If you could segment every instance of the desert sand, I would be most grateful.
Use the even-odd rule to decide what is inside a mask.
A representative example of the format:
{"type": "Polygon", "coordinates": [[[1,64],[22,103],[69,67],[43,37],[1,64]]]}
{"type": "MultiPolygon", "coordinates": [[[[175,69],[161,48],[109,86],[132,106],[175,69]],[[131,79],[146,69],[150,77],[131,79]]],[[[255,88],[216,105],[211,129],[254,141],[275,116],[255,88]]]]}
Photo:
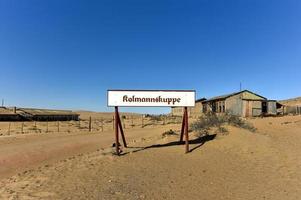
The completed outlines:
{"type": "Polygon", "coordinates": [[[85,129],[56,132],[54,127],[53,132],[24,134],[14,133],[0,136],[0,199],[209,199],[227,199],[231,200],[248,199],[298,200],[301,194],[301,116],[286,116],[282,117],[274,117],[247,119],[258,129],[255,133],[235,127],[227,127],[230,132],[226,135],[212,133],[205,138],[197,139],[192,132],[190,135],[192,152],[184,154],[184,145],[178,143],[179,135],[174,135],[162,137],[162,133],[171,129],[179,132],[180,124],[172,123],[149,125],[142,128],[138,125],[139,119],[137,117],[137,125],[133,127],[126,127],[125,132],[129,148],[123,148],[123,155],[119,157],[112,155],[113,148],[114,134],[109,121],[106,129],[102,131],[95,129],[90,133],[85,129]]]}

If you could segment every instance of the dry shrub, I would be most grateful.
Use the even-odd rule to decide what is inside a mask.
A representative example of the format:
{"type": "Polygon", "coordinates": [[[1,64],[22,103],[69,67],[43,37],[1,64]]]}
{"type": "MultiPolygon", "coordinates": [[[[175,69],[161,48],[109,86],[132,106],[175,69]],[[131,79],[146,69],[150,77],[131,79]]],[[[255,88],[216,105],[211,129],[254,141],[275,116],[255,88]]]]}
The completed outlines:
{"type": "Polygon", "coordinates": [[[226,121],[229,125],[233,125],[233,126],[249,130],[249,131],[254,132],[257,130],[253,125],[245,120],[244,120],[237,116],[226,114],[225,117],[226,117],[226,121]]]}
{"type": "Polygon", "coordinates": [[[177,133],[171,129],[170,130],[163,133],[162,132],[162,137],[166,137],[172,135],[177,135],[177,133]]]}
{"type": "Polygon", "coordinates": [[[27,129],[30,131],[32,131],[41,133],[42,131],[42,129],[35,127],[37,126],[33,126],[27,129]]]}
{"type": "Polygon", "coordinates": [[[147,114],[145,117],[150,119],[152,121],[162,121],[163,119],[163,115],[151,115],[147,114]]]}
{"type": "Polygon", "coordinates": [[[224,127],[222,126],[226,125],[230,125],[241,128],[246,129],[252,132],[256,132],[256,128],[253,125],[237,116],[231,115],[227,113],[222,115],[217,115],[213,112],[209,112],[200,117],[199,118],[198,120],[191,125],[191,129],[199,134],[197,135],[200,136],[208,135],[209,131],[213,128],[217,128],[217,132],[220,133],[224,134],[228,133],[228,130],[224,127]]]}
{"type": "Polygon", "coordinates": [[[216,133],[219,134],[226,135],[230,132],[224,127],[221,126],[217,128],[216,133]]]}

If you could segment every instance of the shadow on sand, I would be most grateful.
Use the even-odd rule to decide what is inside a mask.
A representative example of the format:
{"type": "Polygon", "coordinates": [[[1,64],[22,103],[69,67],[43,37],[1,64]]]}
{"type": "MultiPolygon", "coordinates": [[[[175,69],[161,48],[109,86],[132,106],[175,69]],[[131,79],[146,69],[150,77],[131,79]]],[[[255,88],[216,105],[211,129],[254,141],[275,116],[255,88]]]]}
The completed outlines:
{"type": "MultiPolygon", "coordinates": [[[[153,148],[170,147],[168,146],[184,145],[185,143],[185,141],[179,142],[181,141],[173,141],[175,142],[171,142],[164,144],[157,144],[149,146],[143,147],[127,147],[127,149],[136,149],[134,150],[122,153],[121,155],[125,155],[131,153],[133,153],[149,149],[153,148]]],[[[195,147],[191,148],[189,152],[191,152],[195,150],[203,145],[207,142],[212,140],[215,139],[216,135],[217,134],[212,134],[214,135],[208,135],[192,140],[189,141],[189,144],[197,144],[195,147]]]]}

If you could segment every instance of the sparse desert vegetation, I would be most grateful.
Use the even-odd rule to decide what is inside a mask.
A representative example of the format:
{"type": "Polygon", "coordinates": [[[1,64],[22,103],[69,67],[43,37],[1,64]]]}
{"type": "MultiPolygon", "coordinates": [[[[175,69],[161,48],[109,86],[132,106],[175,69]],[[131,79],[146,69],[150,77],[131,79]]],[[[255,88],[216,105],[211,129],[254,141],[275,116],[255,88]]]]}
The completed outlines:
{"type": "Polygon", "coordinates": [[[193,131],[197,132],[200,137],[206,135],[208,135],[210,130],[215,129],[216,129],[217,133],[220,133],[225,134],[229,132],[225,126],[229,125],[249,130],[249,131],[254,132],[256,131],[256,128],[249,122],[237,116],[231,115],[227,113],[223,114],[218,114],[211,112],[209,112],[199,117],[196,121],[192,123],[191,128],[193,131]]]}

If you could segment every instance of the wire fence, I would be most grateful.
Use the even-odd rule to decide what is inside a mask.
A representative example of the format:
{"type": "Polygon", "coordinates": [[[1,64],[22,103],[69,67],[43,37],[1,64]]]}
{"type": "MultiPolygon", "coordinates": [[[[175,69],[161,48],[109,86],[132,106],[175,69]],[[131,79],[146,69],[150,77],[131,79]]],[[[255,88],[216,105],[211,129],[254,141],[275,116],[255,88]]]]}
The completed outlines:
{"type": "MultiPolygon", "coordinates": [[[[20,134],[45,133],[59,133],[90,132],[102,132],[112,130],[114,130],[114,123],[115,121],[114,116],[111,118],[97,118],[93,119],[91,116],[89,119],[82,119],[78,121],[35,121],[13,122],[0,122],[0,136],[20,134]]],[[[159,125],[178,124],[182,122],[182,116],[129,116],[121,115],[121,122],[124,129],[142,128],[155,126],[159,125]]]]}

